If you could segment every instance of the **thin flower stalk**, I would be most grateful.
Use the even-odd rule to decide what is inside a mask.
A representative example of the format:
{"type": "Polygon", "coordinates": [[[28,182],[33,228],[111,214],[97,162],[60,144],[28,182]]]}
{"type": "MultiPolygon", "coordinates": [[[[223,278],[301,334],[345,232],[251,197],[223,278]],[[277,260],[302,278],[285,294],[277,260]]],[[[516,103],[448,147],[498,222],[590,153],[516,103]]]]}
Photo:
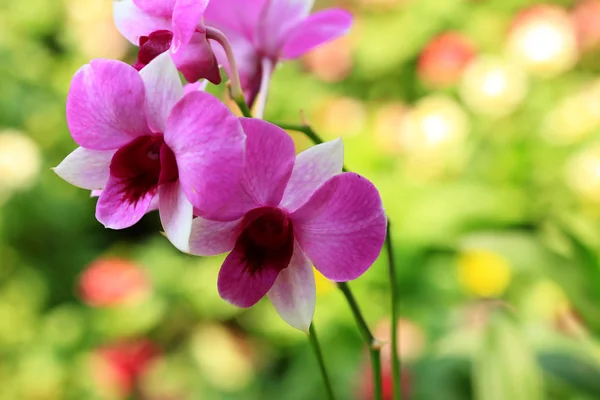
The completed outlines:
{"type": "MultiPolygon", "coordinates": [[[[388,217],[386,236],[386,245],[388,257],[388,271],[390,279],[391,291],[391,312],[392,316],[391,331],[391,342],[394,397],[396,400],[401,398],[400,366],[401,366],[397,350],[398,346],[397,339],[398,307],[398,300],[396,272],[391,235],[391,227],[389,218],[388,217]]],[[[352,293],[347,283],[341,283],[337,285],[342,291],[352,310],[362,336],[369,348],[373,370],[373,374],[375,393],[375,399],[381,398],[381,378],[380,355],[380,345],[373,336],[364,320],[352,293]]],[[[323,143],[323,139],[307,124],[300,125],[275,123],[280,127],[286,130],[291,130],[300,132],[304,134],[316,144],[323,143]]],[[[343,170],[348,171],[344,166],[343,170]]]]}
{"type": "Polygon", "coordinates": [[[392,321],[391,326],[391,334],[392,365],[393,387],[393,392],[394,400],[400,400],[402,396],[400,365],[398,350],[397,329],[399,317],[399,303],[397,285],[397,280],[394,257],[392,237],[391,234],[391,222],[388,217],[386,236],[386,247],[389,267],[388,270],[391,288],[391,317],[392,321]]]}
{"type": "Polygon", "coordinates": [[[322,352],[314,326],[312,323],[310,326],[308,337],[311,346],[314,352],[318,362],[320,370],[324,383],[328,400],[335,400],[335,397],[330,378],[326,368],[322,352]]]}
{"type": "Polygon", "coordinates": [[[222,47],[225,53],[229,67],[230,93],[232,98],[240,108],[240,109],[245,117],[251,116],[243,95],[237,64],[231,44],[225,35],[218,29],[211,27],[206,27],[206,37],[215,41],[222,47]]]}

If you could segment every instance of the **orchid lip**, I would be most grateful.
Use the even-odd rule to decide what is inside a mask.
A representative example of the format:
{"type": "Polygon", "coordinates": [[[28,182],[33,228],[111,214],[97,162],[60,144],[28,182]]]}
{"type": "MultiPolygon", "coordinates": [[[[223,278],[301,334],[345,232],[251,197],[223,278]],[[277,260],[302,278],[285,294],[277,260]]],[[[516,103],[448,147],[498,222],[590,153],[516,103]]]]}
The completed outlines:
{"type": "Polygon", "coordinates": [[[145,193],[155,191],[159,184],[176,181],[178,177],[178,171],[176,161],[172,151],[165,143],[162,135],[151,136],[145,135],[137,138],[117,151],[111,160],[110,169],[111,175],[126,182],[126,188],[123,194],[131,203],[137,202],[145,193]]]}
{"type": "Polygon", "coordinates": [[[293,224],[287,212],[279,208],[271,207],[262,207],[250,211],[244,216],[243,223],[244,228],[238,240],[238,245],[243,247],[245,255],[245,268],[254,274],[260,272],[267,260],[274,261],[281,270],[288,266],[293,252],[293,224]]]}

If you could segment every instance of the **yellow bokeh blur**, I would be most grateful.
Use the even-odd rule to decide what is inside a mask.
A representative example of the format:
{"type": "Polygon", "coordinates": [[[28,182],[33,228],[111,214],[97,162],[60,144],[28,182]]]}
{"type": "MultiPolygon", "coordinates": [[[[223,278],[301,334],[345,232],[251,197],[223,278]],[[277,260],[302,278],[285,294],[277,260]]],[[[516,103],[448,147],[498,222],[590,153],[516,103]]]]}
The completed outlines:
{"type": "Polygon", "coordinates": [[[512,273],[510,264],[508,260],[500,254],[484,249],[469,249],[462,252],[458,259],[458,273],[459,281],[463,289],[469,293],[481,297],[497,297],[502,295],[510,284],[512,273]]]}

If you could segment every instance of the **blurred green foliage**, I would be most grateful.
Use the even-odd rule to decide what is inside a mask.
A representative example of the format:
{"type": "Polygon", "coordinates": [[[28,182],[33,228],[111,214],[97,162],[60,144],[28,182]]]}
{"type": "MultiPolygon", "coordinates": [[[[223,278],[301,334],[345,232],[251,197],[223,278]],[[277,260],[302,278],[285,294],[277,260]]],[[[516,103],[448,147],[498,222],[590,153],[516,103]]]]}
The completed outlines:
{"type": "MultiPolygon", "coordinates": [[[[440,88],[428,83],[419,57],[428,44],[440,34],[454,30],[472,42],[475,62],[486,54],[495,63],[528,61],[528,53],[508,54],[506,47],[519,12],[538,2],[523,0],[349,0],[318,2],[318,8],[340,3],[354,12],[357,24],[349,36],[297,62],[284,64],[276,71],[266,112],[268,120],[297,123],[302,109],[316,131],[326,138],[344,137],[347,167],[376,182],[391,220],[399,269],[401,353],[411,399],[599,399],[600,267],[598,260],[600,244],[600,89],[600,51],[577,47],[573,65],[560,66],[570,55],[568,37],[541,73],[522,65],[524,80],[505,74],[496,99],[485,98],[485,84],[471,67],[453,83],[440,88]]],[[[0,381],[0,399],[106,399],[121,398],[92,361],[97,348],[124,338],[148,337],[161,349],[159,358],[145,373],[137,389],[148,399],[323,399],[324,394],[316,363],[303,334],[284,324],[266,300],[249,310],[236,309],[219,298],[215,283],[221,258],[202,259],[180,254],[160,235],[157,215],[149,214],[137,226],[121,231],[105,230],[94,218],[95,199],[57,178],[50,169],[75,148],[66,125],[64,104],[72,74],[91,58],[108,57],[134,61],[135,51],[113,29],[110,0],[20,1],[0,0],[0,381]],[[91,262],[109,255],[131,260],[146,270],[152,285],[149,296],[128,305],[95,308],[82,303],[77,287],[80,274],[91,262]]],[[[343,297],[321,280],[315,321],[339,399],[370,399],[363,389],[367,379],[367,355],[343,297]]],[[[365,275],[351,285],[366,316],[378,336],[385,339],[390,285],[383,256],[365,275]]],[[[567,0],[549,2],[562,9],[577,31],[595,31],[573,17],[577,4],[567,0]]],[[[300,151],[311,144],[299,134],[291,131],[300,151]]],[[[208,89],[222,96],[222,88],[208,89]]]]}

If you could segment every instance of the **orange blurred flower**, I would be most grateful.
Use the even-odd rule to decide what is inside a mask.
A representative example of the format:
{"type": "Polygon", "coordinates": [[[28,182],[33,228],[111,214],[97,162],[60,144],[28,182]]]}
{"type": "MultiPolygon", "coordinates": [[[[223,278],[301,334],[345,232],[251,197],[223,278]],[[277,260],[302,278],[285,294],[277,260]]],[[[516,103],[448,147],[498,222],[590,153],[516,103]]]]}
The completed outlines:
{"type": "Polygon", "coordinates": [[[573,22],[579,47],[583,51],[597,50],[600,46],[600,25],[598,22],[600,19],[600,0],[584,0],[577,3],[571,13],[571,18],[573,22]]]}
{"type": "Polygon", "coordinates": [[[90,264],[80,276],[79,285],[79,292],[83,301],[90,306],[99,307],[113,306],[137,301],[146,296],[150,289],[150,281],[142,268],[133,262],[124,259],[116,258],[100,258],[90,264]]]}
{"type": "Polygon", "coordinates": [[[343,36],[314,49],[304,58],[304,63],[311,72],[318,78],[327,82],[338,82],[346,78],[352,70],[352,38],[349,36],[343,36]]]}
{"type": "Polygon", "coordinates": [[[425,48],[421,54],[418,63],[418,74],[423,81],[430,86],[435,87],[446,87],[455,84],[460,78],[467,65],[474,57],[476,53],[476,49],[469,39],[461,34],[456,32],[446,32],[434,38],[425,48]]]}

